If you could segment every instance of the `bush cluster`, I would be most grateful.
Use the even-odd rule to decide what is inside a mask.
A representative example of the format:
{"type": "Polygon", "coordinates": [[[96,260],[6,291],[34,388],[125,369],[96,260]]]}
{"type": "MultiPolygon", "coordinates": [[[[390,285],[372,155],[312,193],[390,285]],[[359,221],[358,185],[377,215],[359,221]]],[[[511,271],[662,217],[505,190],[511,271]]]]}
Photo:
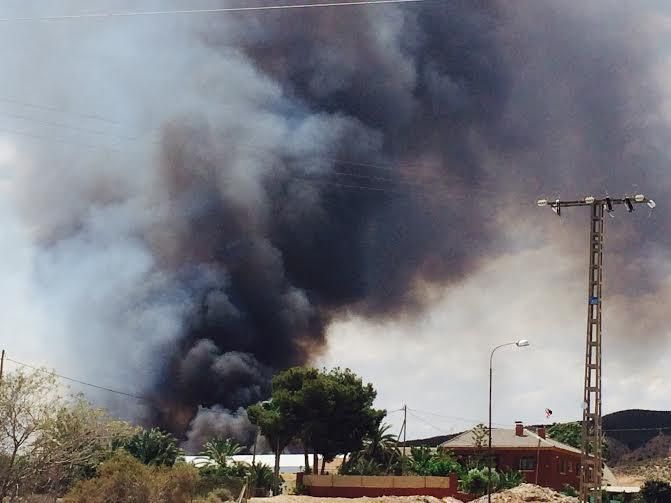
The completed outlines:
{"type": "MultiPolygon", "coordinates": [[[[119,449],[112,458],[101,465],[96,476],[90,479],[78,482],[64,498],[64,502],[71,503],[199,503],[216,503],[235,499],[242,489],[246,479],[231,475],[240,474],[244,467],[236,466],[225,467],[211,466],[200,468],[178,462],[170,467],[144,464],[126,452],[119,449]]],[[[271,469],[264,465],[247,466],[246,475],[249,480],[268,491],[273,481],[271,469]]]]}

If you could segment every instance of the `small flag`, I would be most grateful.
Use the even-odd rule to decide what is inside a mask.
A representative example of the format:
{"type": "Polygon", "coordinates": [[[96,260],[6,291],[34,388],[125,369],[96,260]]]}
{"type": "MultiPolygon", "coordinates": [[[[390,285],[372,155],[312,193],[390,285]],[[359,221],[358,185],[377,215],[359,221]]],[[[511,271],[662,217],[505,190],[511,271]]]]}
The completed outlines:
{"type": "Polygon", "coordinates": [[[546,418],[550,418],[550,417],[552,414],[552,410],[548,408],[545,409],[546,418]]]}

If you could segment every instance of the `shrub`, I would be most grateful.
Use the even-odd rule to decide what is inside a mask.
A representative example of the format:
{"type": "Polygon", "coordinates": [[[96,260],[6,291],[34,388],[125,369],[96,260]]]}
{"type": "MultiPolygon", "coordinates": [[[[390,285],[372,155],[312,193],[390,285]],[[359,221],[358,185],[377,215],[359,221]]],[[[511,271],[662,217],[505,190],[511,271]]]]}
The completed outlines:
{"type": "Polygon", "coordinates": [[[266,493],[275,487],[275,479],[273,471],[270,467],[264,464],[256,464],[251,466],[250,476],[250,480],[253,486],[257,491],[266,492],[266,493]]]}
{"type": "MultiPolygon", "coordinates": [[[[210,466],[201,467],[199,471],[198,494],[207,494],[217,490],[222,489],[237,496],[240,492],[244,484],[244,477],[233,477],[227,469],[219,466],[210,466]]],[[[248,474],[249,466],[247,466],[247,471],[244,476],[248,474]]]]}
{"type": "Polygon", "coordinates": [[[339,470],[340,474],[345,475],[380,475],[383,471],[382,467],[374,460],[361,457],[357,459],[351,459],[341,466],[339,470]]]}
{"type": "Polygon", "coordinates": [[[580,496],[576,488],[569,484],[565,484],[562,489],[561,493],[567,496],[576,497],[580,496]]]}
{"type": "Polygon", "coordinates": [[[171,468],[162,467],[153,470],[153,476],[151,482],[151,499],[152,503],[161,503],[165,502],[176,503],[190,503],[195,495],[197,491],[199,483],[199,476],[198,471],[195,467],[182,463],[180,463],[171,468]]]}
{"type": "Polygon", "coordinates": [[[69,503],[150,503],[151,490],[149,485],[151,474],[149,469],[144,465],[127,453],[119,452],[112,459],[101,465],[98,477],[77,483],[63,500],[69,503]]]}
{"type": "Polygon", "coordinates": [[[518,486],[523,483],[524,479],[523,475],[519,471],[511,470],[509,471],[504,471],[499,474],[499,482],[496,488],[498,490],[505,490],[513,488],[518,486]]]}
{"type": "Polygon", "coordinates": [[[226,488],[220,488],[210,492],[206,497],[195,500],[194,499],[195,503],[224,503],[230,501],[235,501],[236,496],[230,493],[226,488]]]}
{"type": "MultiPolygon", "coordinates": [[[[472,468],[463,475],[460,481],[460,491],[477,496],[481,496],[487,492],[488,470],[487,468],[472,468]]],[[[491,487],[493,491],[500,485],[500,478],[496,470],[492,470],[491,479],[491,487]]]]}
{"type": "Polygon", "coordinates": [[[199,477],[198,472],[194,467],[184,464],[178,464],[173,467],[151,467],[145,465],[125,451],[118,451],[111,459],[101,465],[97,476],[89,480],[80,482],[69,492],[64,501],[70,503],[190,503],[196,494],[199,484],[199,477]]]}
{"type": "Polygon", "coordinates": [[[671,484],[660,480],[647,480],[641,489],[641,493],[646,503],[667,503],[671,501],[671,484]]]}
{"type": "Polygon", "coordinates": [[[461,474],[463,468],[456,460],[451,452],[443,449],[438,449],[437,453],[433,453],[430,448],[424,446],[420,447],[411,447],[411,458],[408,464],[411,471],[417,475],[430,476],[448,476],[453,473],[461,474]]]}

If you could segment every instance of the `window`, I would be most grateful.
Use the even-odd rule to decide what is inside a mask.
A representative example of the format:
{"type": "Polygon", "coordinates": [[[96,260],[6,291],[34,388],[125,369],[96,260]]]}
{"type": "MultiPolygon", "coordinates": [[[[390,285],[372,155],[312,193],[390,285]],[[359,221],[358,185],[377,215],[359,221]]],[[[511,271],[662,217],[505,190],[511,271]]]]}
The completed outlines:
{"type": "Polygon", "coordinates": [[[568,472],[571,473],[573,472],[573,462],[569,461],[568,464],[568,472]]]}
{"type": "Polygon", "coordinates": [[[533,457],[522,457],[524,458],[520,458],[520,464],[519,462],[520,470],[521,471],[530,471],[535,470],[536,464],[536,459],[533,457]]]}
{"type": "Polygon", "coordinates": [[[566,474],[568,469],[568,465],[567,460],[562,458],[559,463],[559,470],[561,474],[566,474]]]}

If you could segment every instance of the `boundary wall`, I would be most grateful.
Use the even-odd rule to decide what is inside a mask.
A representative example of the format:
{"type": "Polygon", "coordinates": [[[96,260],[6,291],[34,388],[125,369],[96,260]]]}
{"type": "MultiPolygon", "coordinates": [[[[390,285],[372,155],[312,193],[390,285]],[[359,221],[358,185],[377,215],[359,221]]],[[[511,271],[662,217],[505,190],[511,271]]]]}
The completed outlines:
{"type": "Polygon", "coordinates": [[[420,495],[433,496],[440,498],[462,496],[457,494],[458,481],[455,474],[445,477],[419,476],[370,476],[348,475],[316,475],[300,474],[296,483],[302,483],[308,495],[319,497],[343,497],[348,498],[394,496],[409,496],[420,495]]]}

